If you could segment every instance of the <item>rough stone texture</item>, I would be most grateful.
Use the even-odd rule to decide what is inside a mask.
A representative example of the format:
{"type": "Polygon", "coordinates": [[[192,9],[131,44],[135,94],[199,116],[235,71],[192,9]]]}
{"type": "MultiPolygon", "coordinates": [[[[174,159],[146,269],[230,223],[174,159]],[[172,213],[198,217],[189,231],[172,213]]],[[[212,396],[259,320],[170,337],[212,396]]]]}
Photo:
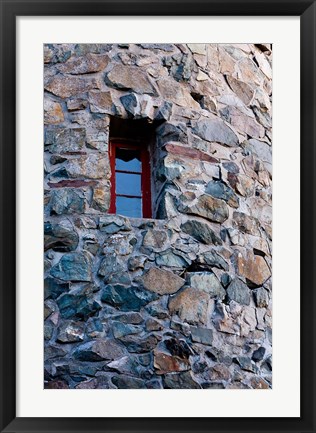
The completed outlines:
{"type": "Polygon", "coordinates": [[[190,206],[184,206],[183,208],[179,207],[184,213],[191,214],[206,218],[211,221],[219,223],[223,223],[229,216],[228,211],[228,207],[224,201],[213,197],[207,194],[203,194],[199,196],[196,202],[190,206]]]}
{"type": "Polygon", "coordinates": [[[79,253],[73,253],[65,254],[56,265],[52,268],[51,273],[52,276],[61,280],[68,281],[92,281],[92,274],[91,270],[92,262],[92,256],[87,252],[81,252],[79,253]]]}
{"type": "Polygon", "coordinates": [[[230,284],[227,289],[227,293],[229,300],[233,300],[238,303],[244,305],[248,305],[250,304],[251,294],[250,296],[250,291],[246,284],[241,281],[240,279],[236,278],[230,284]]]}
{"type": "Polygon", "coordinates": [[[160,295],[173,294],[179,290],[184,284],[184,280],[173,273],[169,271],[157,268],[151,268],[145,275],[143,279],[143,283],[145,288],[160,295]]]}
{"type": "Polygon", "coordinates": [[[194,288],[186,288],[185,290],[171,298],[169,302],[169,309],[171,314],[177,314],[183,321],[188,323],[195,324],[199,323],[206,324],[207,320],[207,314],[208,304],[210,297],[205,291],[194,288]]]}
{"type": "Polygon", "coordinates": [[[267,389],[272,387],[272,117],[272,47],[268,44],[70,44],[45,44],[44,54],[44,321],[45,389],[267,389]],[[128,138],[134,131],[133,124],[148,146],[151,161],[152,219],[109,214],[111,194],[110,139],[128,138]]]}
{"type": "Polygon", "coordinates": [[[250,254],[246,258],[241,255],[238,255],[237,262],[237,270],[238,274],[246,278],[250,282],[257,286],[261,286],[271,275],[270,270],[264,258],[261,256],[250,254]]]}

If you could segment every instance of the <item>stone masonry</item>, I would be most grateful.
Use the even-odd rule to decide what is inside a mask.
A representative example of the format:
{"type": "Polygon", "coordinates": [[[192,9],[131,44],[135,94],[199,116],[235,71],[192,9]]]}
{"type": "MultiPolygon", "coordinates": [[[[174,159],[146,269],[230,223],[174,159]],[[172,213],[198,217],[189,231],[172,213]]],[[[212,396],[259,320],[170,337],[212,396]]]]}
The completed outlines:
{"type": "Polygon", "coordinates": [[[272,48],[270,44],[121,44],[48,44],[44,46],[44,201],[45,277],[44,286],[45,388],[102,389],[106,388],[249,389],[267,389],[272,387],[272,286],[271,282],[272,198],[272,48]],[[148,143],[151,159],[152,219],[130,218],[109,213],[110,187],[109,140],[117,134],[116,122],[122,126],[126,122],[151,131],[151,139],[148,143]]]}

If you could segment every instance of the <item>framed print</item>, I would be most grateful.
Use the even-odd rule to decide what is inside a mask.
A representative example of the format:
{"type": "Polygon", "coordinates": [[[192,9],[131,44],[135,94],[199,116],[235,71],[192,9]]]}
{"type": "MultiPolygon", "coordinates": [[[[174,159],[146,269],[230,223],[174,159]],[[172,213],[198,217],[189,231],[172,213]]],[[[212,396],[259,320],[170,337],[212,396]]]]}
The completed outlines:
{"type": "Polygon", "coordinates": [[[45,2],[41,3],[1,1],[1,276],[1,431],[210,431],[289,431],[314,432],[314,268],[314,146],[315,2],[272,3],[242,2],[147,2],[45,2]]]}

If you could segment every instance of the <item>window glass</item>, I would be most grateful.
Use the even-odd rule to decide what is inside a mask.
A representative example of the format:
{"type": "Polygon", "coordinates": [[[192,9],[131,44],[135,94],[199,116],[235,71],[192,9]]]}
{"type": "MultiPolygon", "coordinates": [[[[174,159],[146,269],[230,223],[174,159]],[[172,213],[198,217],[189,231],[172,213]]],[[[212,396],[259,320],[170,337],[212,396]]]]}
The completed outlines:
{"type": "Polygon", "coordinates": [[[140,173],[141,171],[141,158],[140,151],[138,150],[131,149],[117,148],[116,151],[116,170],[129,171],[140,173]]]}
{"type": "Polygon", "coordinates": [[[129,217],[141,218],[142,216],[142,199],[140,198],[134,198],[116,196],[116,213],[122,215],[129,217]]]}
{"type": "Polygon", "coordinates": [[[119,194],[126,195],[141,196],[141,174],[121,173],[117,172],[116,175],[116,193],[119,194]]]}

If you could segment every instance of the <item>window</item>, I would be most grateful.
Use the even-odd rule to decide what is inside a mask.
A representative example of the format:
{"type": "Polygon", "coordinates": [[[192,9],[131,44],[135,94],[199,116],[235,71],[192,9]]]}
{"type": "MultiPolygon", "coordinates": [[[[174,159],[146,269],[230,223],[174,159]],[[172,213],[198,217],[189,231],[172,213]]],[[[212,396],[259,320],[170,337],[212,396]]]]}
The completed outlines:
{"type": "Polygon", "coordinates": [[[121,140],[110,142],[111,185],[111,199],[109,212],[131,217],[138,217],[151,218],[151,196],[150,173],[150,162],[148,150],[145,146],[139,143],[134,143],[121,140]]]}

